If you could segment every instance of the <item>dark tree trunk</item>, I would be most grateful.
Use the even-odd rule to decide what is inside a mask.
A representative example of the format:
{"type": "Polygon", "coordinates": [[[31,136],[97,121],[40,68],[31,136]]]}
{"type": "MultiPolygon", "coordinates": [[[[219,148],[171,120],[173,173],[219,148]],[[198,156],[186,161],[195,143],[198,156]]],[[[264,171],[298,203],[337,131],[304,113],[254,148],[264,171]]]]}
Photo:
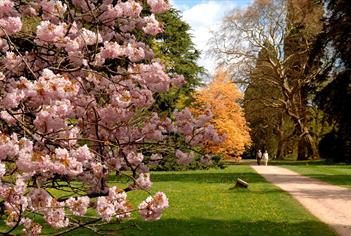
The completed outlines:
{"type": "Polygon", "coordinates": [[[308,160],[308,157],[306,149],[306,143],[304,138],[300,138],[300,140],[298,142],[298,155],[297,160],[308,160]]]}
{"type": "Polygon", "coordinates": [[[280,138],[278,142],[277,151],[276,157],[278,160],[282,160],[284,159],[285,147],[285,140],[280,138]]]}
{"type": "Polygon", "coordinates": [[[319,159],[319,154],[317,146],[316,141],[308,131],[307,135],[305,132],[305,135],[299,140],[298,147],[298,156],[297,160],[319,159]]]}

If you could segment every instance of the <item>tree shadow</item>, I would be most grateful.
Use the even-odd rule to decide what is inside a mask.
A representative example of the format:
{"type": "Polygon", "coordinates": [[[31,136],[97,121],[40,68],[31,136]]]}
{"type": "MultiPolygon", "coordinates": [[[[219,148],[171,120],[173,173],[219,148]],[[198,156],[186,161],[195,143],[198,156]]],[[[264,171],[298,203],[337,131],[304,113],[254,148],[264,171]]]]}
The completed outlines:
{"type": "MultiPolygon", "coordinates": [[[[345,187],[351,188],[351,175],[347,175],[325,174],[309,174],[311,175],[306,175],[306,176],[318,179],[332,184],[339,185],[345,187]]],[[[350,172],[351,174],[351,170],[350,168],[350,172]]]]}
{"type": "Polygon", "coordinates": [[[323,175],[323,174],[303,176],[304,175],[290,174],[266,174],[265,172],[264,176],[267,180],[273,182],[287,191],[293,195],[300,196],[317,200],[322,199],[327,199],[342,200],[346,204],[351,198],[351,189],[347,188],[341,188],[337,186],[330,185],[330,179],[333,178],[337,182],[343,180],[345,182],[347,178],[351,185],[350,175],[323,175]]]}
{"type": "Polygon", "coordinates": [[[188,220],[172,219],[161,219],[160,221],[143,223],[145,222],[136,221],[132,222],[139,226],[138,230],[135,228],[124,233],[127,235],[135,236],[148,235],[186,236],[207,235],[221,236],[230,235],[250,235],[254,236],[269,235],[292,235],[297,236],[301,235],[317,236],[321,235],[326,236],[333,236],[337,235],[334,230],[333,230],[326,225],[318,221],[302,221],[296,220],[295,223],[279,222],[275,222],[267,220],[260,220],[254,219],[245,221],[243,220],[235,220],[229,221],[208,219],[196,218],[192,218],[188,220]]]}
{"type": "MultiPolygon", "coordinates": [[[[299,161],[295,160],[279,160],[275,159],[273,160],[269,160],[269,165],[292,165],[296,166],[321,165],[334,165],[336,164],[327,160],[322,159],[318,160],[303,160],[299,161]]],[[[231,165],[256,165],[256,159],[245,159],[239,162],[229,161],[226,162],[226,164],[231,165]]]]}
{"type": "Polygon", "coordinates": [[[164,182],[171,181],[182,182],[205,183],[231,183],[235,182],[238,177],[250,183],[257,183],[266,182],[261,176],[256,173],[245,173],[247,172],[239,173],[221,173],[201,172],[197,173],[191,172],[187,173],[181,172],[183,173],[161,173],[163,174],[153,173],[152,172],[151,177],[153,182],[164,182]]]}

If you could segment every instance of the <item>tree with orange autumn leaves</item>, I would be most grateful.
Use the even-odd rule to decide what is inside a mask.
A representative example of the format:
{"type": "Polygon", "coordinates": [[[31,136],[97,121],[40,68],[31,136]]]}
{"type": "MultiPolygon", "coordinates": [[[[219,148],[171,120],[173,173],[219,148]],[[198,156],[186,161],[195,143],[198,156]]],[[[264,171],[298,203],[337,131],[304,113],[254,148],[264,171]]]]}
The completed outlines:
{"type": "Polygon", "coordinates": [[[213,80],[208,86],[198,91],[195,95],[195,104],[192,109],[193,112],[198,115],[205,113],[207,111],[211,111],[213,118],[211,122],[215,127],[219,133],[225,137],[224,141],[218,144],[209,143],[206,147],[207,151],[216,154],[222,154],[226,159],[237,158],[244,152],[246,146],[250,146],[251,142],[249,131],[244,115],[243,109],[239,105],[238,101],[243,98],[243,94],[239,90],[235,84],[230,80],[227,72],[223,67],[217,68],[217,70],[213,80]]]}

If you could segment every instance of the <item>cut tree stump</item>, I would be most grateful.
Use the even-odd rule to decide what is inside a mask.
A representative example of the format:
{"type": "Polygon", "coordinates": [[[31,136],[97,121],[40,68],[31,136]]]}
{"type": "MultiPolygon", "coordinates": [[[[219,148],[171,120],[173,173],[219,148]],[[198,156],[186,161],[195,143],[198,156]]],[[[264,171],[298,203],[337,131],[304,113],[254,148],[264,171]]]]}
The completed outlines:
{"type": "Polygon", "coordinates": [[[245,181],[239,178],[237,178],[236,182],[235,187],[246,188],[248,188],[249,184],[245,181]]]}

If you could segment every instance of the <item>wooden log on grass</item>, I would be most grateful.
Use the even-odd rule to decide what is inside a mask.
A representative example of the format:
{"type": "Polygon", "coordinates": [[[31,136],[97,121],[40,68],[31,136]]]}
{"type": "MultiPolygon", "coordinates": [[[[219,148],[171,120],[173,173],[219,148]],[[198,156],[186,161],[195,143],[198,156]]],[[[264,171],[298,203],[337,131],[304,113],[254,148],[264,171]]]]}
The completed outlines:
{"type": "Polygon", "coordinates": [[[245,181],[239,178],[237,178],[236,182],[235,187],[246,188],[248,188],[249,184],[245,181]]]}

